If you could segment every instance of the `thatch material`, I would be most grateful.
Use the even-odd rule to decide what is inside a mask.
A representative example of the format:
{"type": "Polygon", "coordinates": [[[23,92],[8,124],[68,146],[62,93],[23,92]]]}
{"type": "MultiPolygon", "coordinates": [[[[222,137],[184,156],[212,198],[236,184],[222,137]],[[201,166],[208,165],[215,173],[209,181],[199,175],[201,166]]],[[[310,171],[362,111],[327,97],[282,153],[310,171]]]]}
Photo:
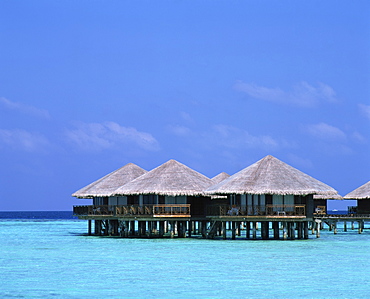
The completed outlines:
{"type": "Polygon", "coordinates": [[[337,194],[336,190],[329,186],[294,168],[270,155],[233,175],[229,178],[216,185],[212,186],[205,191],[209,194],[260,194],[297,195],[320,194],[326,195],[337,194]]]}
{"type": "Polygon", "coordinates": [[[230,175],[224,172],[221,172],[221,173],[212,178],[211,179],[213,183],[213,184],[217,184],[230,177],[230,175]]]}
{"type": "Polygon", "coordinates": [[[116,170],[100,179],[73,193],[72,196],[80,198],[88,198],[109,196],[114,191],[118,188],[138,177],[148,172],[147,171],[132,163],[130,163],[116,170]]]}
{"type": "Polygon", "coordinates": [[[344,196],[344,199],[370,199],[370,181],[361,186],[344,196]]]}
{"type": "Polygon", "coordinates": [[[150,194],[166,195],[170,196],[195,195],[201,195],[205,189],[212,185],[211,179],[174,160],[169,160],[169,161],[152,170],[127,184],[117,189],[113,194],[116,195],[127,195],[150,194]]]}
{"type": "Polygon", "coordinates": [[[343,200],[343,197],[338,194],[334,195],[329,195],[317,194],[313,196],[314,200],[343,200]]]}

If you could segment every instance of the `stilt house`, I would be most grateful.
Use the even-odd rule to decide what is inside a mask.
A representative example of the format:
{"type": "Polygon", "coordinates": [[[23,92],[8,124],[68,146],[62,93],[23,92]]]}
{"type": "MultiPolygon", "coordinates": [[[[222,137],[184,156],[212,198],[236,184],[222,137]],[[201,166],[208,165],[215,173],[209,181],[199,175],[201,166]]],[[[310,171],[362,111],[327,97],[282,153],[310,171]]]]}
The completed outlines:
{"type": "Polygon", "coordinates": [[[357,214],[370,214],[370,181],[369,181],[351,192],[344,196],[344,199],[352,199],[357,200],[357,214]]]}

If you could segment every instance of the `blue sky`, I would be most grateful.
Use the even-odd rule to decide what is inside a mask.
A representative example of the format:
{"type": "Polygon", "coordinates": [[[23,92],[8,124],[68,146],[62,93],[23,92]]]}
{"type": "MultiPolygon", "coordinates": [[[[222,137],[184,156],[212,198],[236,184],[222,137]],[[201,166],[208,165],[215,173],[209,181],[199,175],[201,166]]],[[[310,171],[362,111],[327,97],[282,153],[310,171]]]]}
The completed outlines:
{"type": "Polygon", "coordinates": [[[370,180],[370,1],[90,1],[0,1],[0,210],[71,210],[74,204],[85,204],[91,201],[74,199],[71,193],[131,161],[149,171],[170,159],[175,159],[210,177],[223,171],[233,174],[269,154],[330,185],[344,195],[370,180]]]}

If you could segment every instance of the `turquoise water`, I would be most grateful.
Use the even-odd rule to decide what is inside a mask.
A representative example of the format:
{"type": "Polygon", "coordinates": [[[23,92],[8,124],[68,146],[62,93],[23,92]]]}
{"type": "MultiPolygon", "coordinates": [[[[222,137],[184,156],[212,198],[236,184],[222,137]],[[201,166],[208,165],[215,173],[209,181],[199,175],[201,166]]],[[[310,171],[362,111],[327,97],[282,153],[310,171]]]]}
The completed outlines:
{"type": "Polygon", "coordinates": [[[337,235],[324,230],[318,240],[311,234],[309,240],[280,241],[226,240],[180,239],[127,239],[86,236],[87,222],[73,219],[53,220],[31,219],[22,220],[12,219],[0,219],[0,298],[191,298],[370,298],[370,234],[369,223],[365,224],[364,234],[358,234],[356,230],[344,232],[340,228],[337,235]]]}

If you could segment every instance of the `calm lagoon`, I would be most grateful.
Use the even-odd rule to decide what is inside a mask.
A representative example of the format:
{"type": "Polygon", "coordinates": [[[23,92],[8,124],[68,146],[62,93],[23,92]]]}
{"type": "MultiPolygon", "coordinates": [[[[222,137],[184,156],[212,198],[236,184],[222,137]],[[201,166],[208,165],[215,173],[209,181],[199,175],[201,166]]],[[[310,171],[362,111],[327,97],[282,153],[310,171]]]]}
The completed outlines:
{"type": "Polygon", "coordinates": [[[359,235],[356,229],[345,232],[340,228],[337,235],[324,229],[319,240],[313,235],[307,240],[282,241],[240,240],[166,239],[128,239],[86,236],[87,222],[69,217],[37,217],[13,216],[6,219],[0,215],[0,257],[0,298],[200,298],[368,298],[370,293],[370,223],[365,223],[365,232],[359,235]]]}

